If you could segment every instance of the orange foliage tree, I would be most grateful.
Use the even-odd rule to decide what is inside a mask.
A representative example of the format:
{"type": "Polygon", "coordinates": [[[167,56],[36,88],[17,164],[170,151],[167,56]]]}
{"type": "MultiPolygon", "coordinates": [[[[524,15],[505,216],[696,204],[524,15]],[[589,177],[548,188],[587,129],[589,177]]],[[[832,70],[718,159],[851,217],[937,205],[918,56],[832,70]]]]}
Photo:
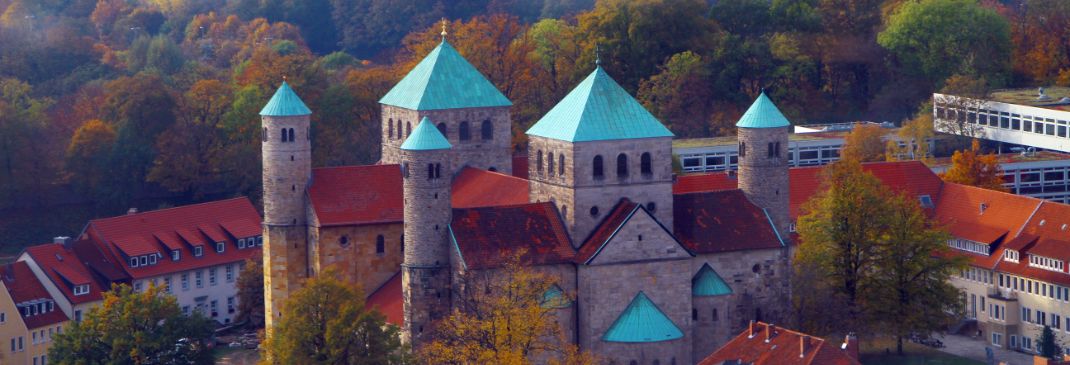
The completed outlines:
{"type": "Polygon", "coordinates": [[[1002,178],[1003,172],[997,158],[994,154],[981,154],[979,141],[975,139],[970,149],[956,151],[952,157],[952,166],[941,176],[945,181],[974,186],[1000,191],[1005,191],[1002,178]]]}
{"type": "Polygon", "coordinates": [[[885,145],[882,139],[885,131],[880,126],[872,124],[863,124],[855,126],[852,130],[845,138],[845,144],[841,154],[842,158],[849,158],[854,159],[859,162],[870,162],[883,161],[885,158],[885,145]]]}

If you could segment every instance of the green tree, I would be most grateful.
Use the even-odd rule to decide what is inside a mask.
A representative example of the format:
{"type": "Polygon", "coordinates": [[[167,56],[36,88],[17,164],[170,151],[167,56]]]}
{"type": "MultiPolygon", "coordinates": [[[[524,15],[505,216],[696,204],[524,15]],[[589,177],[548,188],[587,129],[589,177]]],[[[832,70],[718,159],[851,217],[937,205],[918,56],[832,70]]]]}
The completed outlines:
{"type": "Polygon", "coordinates": [[[182,193],[191,200],[200,200],[214,184],[222,178],[219,167],[223,151],[224,134],[220,126],[224,114],[231,103],[228,86],[217,80],[207,79],[198,81],[179,99],[176,109],[178,120],[168,129],[158,137],[156,145],[159,152],[147,177],[147,181],[155,182],[172,191],[182,193]]]}
{"type": "Polygon", "coordinates": [[[987,77],[991,80],[1005,80],[1010,71],[1011,49],[1010,26],[1007,21],[993,10],[982,6],[975,0],[923,0],[906,2],[899,6],[887,22],[886,29],[879,34],[877,40],[879,44],[893,53],[903,72],[909,75],[919,76],[935,86],[953,74],[962,74],[987,77]]]}
{"type": "Polygon", "coordinates": [[[117,285],[104,294],[103,302],[89,310],[81,322],[72,323],[63,333],[57,335],[48,355],[50,362],[63,365],[162,364],[212,364],[211,355],[207,345],[212,332],[211,321],[198,313],[188,316],[183,315],[174,297],[166,294],[161,287],[151,285],[143,292],[134,292],[128,285],[117,285]]]}
{"type": "Polygon", "coordinates": [[[75,132],[66,150],[65,159],[65,171],[69,174],[68,180],[71,184],[80,188],[82,194],[98,199],[103,198],[102,193],[107,190],[104,185],[106,180],[102,171],[106,171],[109,156],[116,138],[115,129],[111,125],[96,119],[85,121],[75,132]]]}
{"type": "Polygon", "coordinates": [[[709,73],[700,57],[693,52],[687,51],[672,56],[659,68],[660,72],[640,82],[638,98],[648,110],[670,127],[677,136],[686,137],[705,137],[713,134],[714,127],[703,117],[708,115],[713,95],[708,83],[709,73]]]}
{"type": "Polygon", "coordinates": [[[269,364],[401,364],[406,358],[400,341],[399,330],[396,326],[386,324],[384,316],[379,312],[366,308],[363,293],[348,286],[336,278],[334,272],[326,271],[306,282],[304,287],[291,295],[286,301],[281,318],[266,339],[264,356],[269,364]]]}
{"type": "Polygon", "coordinates": [[[245,261],[242,270],[239,274],[236,285],[238,293],[238,299],[239,303],[236,321],[239,322],[249,320],[248,326],[255,328],[262,328],[264,324],[265,309],[264,300],[263,259],[259,256],[245,261]]]}
{"type": "Polygon", "coordinates": [[[114,123],[116,130],[116,138],[109,162],[111,169],[108,175],[112,198],[121,207],[127,205],[131,199],[143,189],[145,178],[157,155],[156,142],[160,134],[172,126],[175,120],[174,110],[176,103],[170,89],[160,77],[143,73],[130,77],[125,77],[109,82],[105,88],[108,92],[101,109],[102,119],[114,123]]]}
{"type": "Polygon", "coordinates": [[[51,165],[45,158],[48,154],[44,150],[40,143],[46,139],[46,111],[53,103],[52,99],[33,97],[31,85],[15,79],[0,79],[0,182],[0,194],[3,198],[0,207],[15,203],[17,194],[32,194],[36,201],[43,197],[39,195],[41,187],[51,182],[49,176],[51,165]]]}
{"type": "Polygon", "coordinates": [[[1051,359],[1055,359],[1061,356],[1062,351],[1056,341],[1056,337],[1053,330],[1049,326],[1045,325],[1040,335],[1035,340],[1037,344],[1037,349],[1041,356],[1051,359]]]}

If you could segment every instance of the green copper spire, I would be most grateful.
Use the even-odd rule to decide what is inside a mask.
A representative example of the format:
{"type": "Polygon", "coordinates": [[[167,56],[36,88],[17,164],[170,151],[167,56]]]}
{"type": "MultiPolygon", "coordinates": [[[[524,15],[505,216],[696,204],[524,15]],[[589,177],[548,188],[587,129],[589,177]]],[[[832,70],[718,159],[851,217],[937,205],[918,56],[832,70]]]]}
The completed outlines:
{"type": "Polygon", "coordinates": [[[704,264],[703,266],[693,279],[692,284],[693,296],[714,296],[730,294],[733,292],[719,275],[708,264],[704,264]]]}
{"type": "Polygon", "coordinates": [[[260,112],[260,116],[299,116],[310,115],[311,111],[308,108],[287,83],[284,81],[269,101],[260,112]]]}
{"type": "Polygon", "coordinates": [[[510,101],[474,67],[457,52],[443,37],[443,41],[419,63],[378,102],[382,104],[413,110],[432,110],[485,107],[503,107],[513,105],[510,101]]]}
{"type": "Polygon", "coordinates": [[[411,134],[403,143],[400,147],[403,150],[415,151],[424,150],[433,150],[450,149],[452,146],[447,140],[428,118],[424,117],[418,124],[411,134]]]}
{"type": "Polygon", "coordinates": [[[599,65],[592,73],[526,132],[528,135],[537,136],[572,142],[645,138],[658,137],[672,137],[673,133],[647,111],[644,107],[614,81],[599,65]]]}
{"type": "Polygon", "coordinates": [[[772,128],[787,127],[791,125],[787,119],[767,96],[763,91],[736,124],[737,127],[750,128],[772,128]]]}
{"type": "Polygon", "coordinates": [[[641,290],[602,337],[603,341],[612,342],[645,343],[672,340],[683,337],[683,332],[662,312],[657,307],[641,290]]]}

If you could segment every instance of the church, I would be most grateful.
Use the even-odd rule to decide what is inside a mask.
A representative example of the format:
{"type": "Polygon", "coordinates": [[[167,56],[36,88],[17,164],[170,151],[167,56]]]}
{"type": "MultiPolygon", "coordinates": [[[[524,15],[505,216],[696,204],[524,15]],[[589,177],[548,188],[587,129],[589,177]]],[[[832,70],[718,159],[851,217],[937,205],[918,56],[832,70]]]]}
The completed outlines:
{"type": "Polygon", "coordinates": [[[553,276],[557,283],[546,296],[561,295],[554,307],[570,341],[614,364],[692,364],[701,360],[756,320],[779,324],[788,318],[790,258],[788,139],[790,123],[763,92],[737,123],[740,152],[737,188],[708,192],[674,192],[672,132],[613,80],[609,71],[599,65],[528,131],[527,160],[514,161],[511,145],[511,102],[444,39],[382,98],[381,161],[371,166],[311,167],[310,111],[285,81],[262,110],[265,292],[267,327],[279,318],[284,300],[308,278],[329,269],[366,291],[369,305],[379,305],[411,344],[426,342],[433,322],[448,315],[457,297],[456,278],[465,272],[492,272],[518,253],[523,264],[553,276]]]}

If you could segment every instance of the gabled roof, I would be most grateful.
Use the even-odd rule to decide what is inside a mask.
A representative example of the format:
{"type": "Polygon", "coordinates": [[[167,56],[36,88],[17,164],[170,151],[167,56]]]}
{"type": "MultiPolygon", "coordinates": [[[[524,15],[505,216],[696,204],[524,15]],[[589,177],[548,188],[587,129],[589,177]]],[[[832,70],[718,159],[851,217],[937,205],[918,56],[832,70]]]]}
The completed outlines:
{"type": "Polygon", "coordinates": [[[752,104],[736,124],[737,127],[750,128],[772,128],[787,127],[791,125],[787,119],[767,96],[763,90],[756,100],[752,104]]]}
{"type": "Polygon", "coordinates": [[[944,183],[940,193],[940,197],[936,202],[934,219],[952,232],[963,235],[967,238],[982,241],[1002,231],[1008,232],[1012,236],[1016,236],[1020,228],[1024,226],[1033,214],[1040,206],[1043,201],[1033,198],[952,183],[944,183]]]}
{"type": "Polygon", "coordinates": [[[731,251],[779,248],[784,247],[771,222],[763,210],[748,200],[740,189],[674,195],[674,235],[690,250],[698,254],[727,252],[731,251]]]}
{"type": "Polygon", "coordinates": [[[486,107],[507,107],[513,104],[474,67],[447,42],[444,40],[410,71],[405,77],[380,99],[379,103],[414,110],[431,110],[486,107]]]}
{"type": "Polygon", "coordinates": [[[609,342],[646,343],[666,341],[682,338],[684,333],[644,294],[641,290],[610,327],[603,336],[601,340],[609,342]]]}
{"type": "MultiPolygon", "coordinates": [[[[872,174],[876,177],[886,186],[899,193],[917,197],[928,194],[934,201],[938,200],[943,182],[933,171],[919,161],[903,161],[901,162],[878,162],[862,164],[863,170],[872,174]]],[[[801,209],[804,204],[824,188],[821,173],[824,167],[818,166],[793,168],[789,170],[790,192],[789,198],[790,204],[790,217],[795,218],[805,213],[801,209]]]]}
{"type": "Polygon", "coordinates": [[[861,363],[845,350],[841,349],[838,343],[831,342],[819,337],[812,336],[778,327],[772,329],[770,325],[759,322],[751,325],[751,329],[746,329],[708,357],[702,360],[699,365],[746,364],[755,365],[860,365],[861,363]],[[768,341],[766,341],[768,331],[772,331],[768,341]],[[806,352],[802,351],[805,343],[806,352]]]}
{"type": "Polygon", "coordinates": [[[522,252],[521,263],[528,265],[547,265],[571,263],[576,254],[560,216],[552,203],[542,202],[518,205],[461,209],[454,209],[450,230],[455,248],[459,253],[463,266],[467,269],[482,269],[498,267],[506,260],[522,252]]]}
{"type": "Polygon", "coordinates": [[[400,165],[365,165],[322,168],[312,169],[312,183],[308,190],[310,204],[321,226],[393,223],[400,223],[403,219],[403,193],[400,165]]]}
{"type": "Polygon", "coordinates": [[[299,116],[310,115],[311,111],[297,95],[288,84],[284,81],[269,101],[260,112],[260,116],[299,116]]]}
{"type": "Polygon", "coordinates": [[[663,137],[672,137],[673,133],[660,122],[637,101],[615,82],[600,66],[593,72],[527,131],[527,135],[536,136],[572,142],[663,137]]]}
{"type": "Polygon", "coordinates": [[[527,180],[508,175],[470,167],[465,167],[453,180],[451,190],[451,203],[454,208],[467,208],[491,206],[512,205],[524,204],[529,202],[529,196],[530,186],[527,180]]]}
{"type": "Polygon", "coordinates": [[[94,278],[89,268],[82,258],[76,255],[74,251],[67,249],[63,244],[49,243],[28,247],[25,252],[42,270],[69,302],[77,304],[95,301],[102,299],[102,292],[105,287],[94,278]],[[89,284],[89,293],[75,296],[73,292],[73,286],[89,284]]]}
{"type": "MultiPolygon", "coordinates": [[[[0,266],[0,278],[12,300],[16,304],[31,302],[39,300],[54,300],[34,274],[27,263],[20,261],[0,266]]],[[[23,316],[19,313],[9,313],[9,315],[21,317],[28,329],[33,329],[69,320],[68,318],[58,306],[54,306],[54,311],[27,316],[23,316]]]]}
{"type": "Polygon", "coordinates": [[[91,220],[84,232],[93,243],[98,246],[108,262],[113,263],[133,279],[148,278],[183,271],[241,261],[261,255],[260,248],[238,249],[236,240],[259,236],[261,221],[260,215],[247,198],[242,197],[111,217],[91,220]],[[174,232],[188,244],[180,250],[180,260],[174,262],[170,257],[167,245],[157,239],[161,232],[174,232]],[[128,255],[140,255],[157,254],[161,256],[154,265],[131,267],[127,262],[128,255]],[[194,257],[191,245],[205,245],[202,256],[194,257]],[[214,249],[214,242],[225,242],[224,252],[220,253],[214,249]],[[232,231],[222,225],[227,221],[232,231]],[[243,233],[251,236],[242,237],[243,233]]]}
{"type": "Polygon", "coordinates": [[[439,150],[450,149],[452,146],[437,128],[433,124],[426,115],[418,124],[411,134],[405,140],[399,148],[403,150],[416,151],[439,150]]]}
{"type": "Polygon", "coordinates": [[[714,296],[731,294],[732,290],[708,263],[703,265],[697,274],[692,278],[692,296],[714,296]]]}
{"type": "Polygon", "coordinates": [[[387,323],[400,327],[404,325],[402,278],[400,270],[385,283],[369,295],[366,300],[366,306],[375,309],[385,315],[387,323]]]}
{"type": "MultiPolygon", "coordinates": [[[[622,198],[596,227],[580,247],[576,256],[576,263],[589,265],[610,246],[610,242],[621,232],[625,229],[628,223],[635,217],[639,215],[644,215],[656,225],[667,238],[671,240],[674,246],[679,246],[687,257],[694,257],[693,253],[651,214],[641,205],[633,202],[626,198],[622,198]]],[[[667,255],[675,254],[674,250],[666,252],[657,252],[658,256],[644,256],[643,259],[674,258],[667,255]]],[[[647,254],[653,253],[648,250],[647,254]]]]}

